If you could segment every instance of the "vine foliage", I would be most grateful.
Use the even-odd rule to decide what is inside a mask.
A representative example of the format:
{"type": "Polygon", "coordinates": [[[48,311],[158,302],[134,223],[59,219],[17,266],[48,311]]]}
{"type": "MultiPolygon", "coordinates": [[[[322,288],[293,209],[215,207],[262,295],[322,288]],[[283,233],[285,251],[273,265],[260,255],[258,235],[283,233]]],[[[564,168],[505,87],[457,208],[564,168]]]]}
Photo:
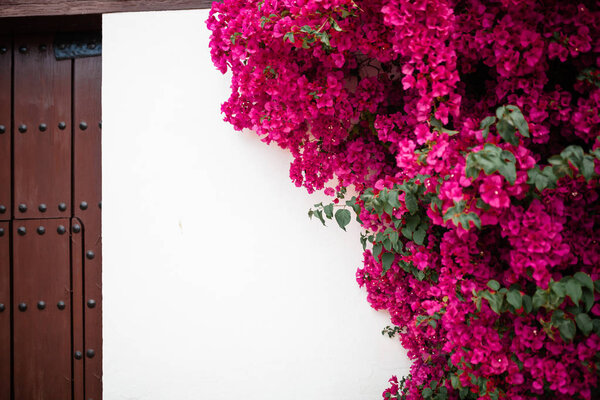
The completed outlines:
{"type": "Polygon", "coordinates": [[[600,13],[597,1],[564,2],[545,0],[228,0],[213,4],[207,24],[212,33],[210,45],[214,64],[224,73],[231,72],[231,97],[221,106],[226,120],[239,130],[251,129],[266,143],[274,142],[292,153],[290,179],[310,192],[322,189],[332,202],[316,204],[308,215],[324,223],[329,219],[345,229],[354,217],[362,227],[363,264],[355,274],[373,308],[390,312],[391,324],[381,333],[399,339],[413,361],[409,377],[391,378],[383,399],[597,399],[600,361],[600,204],[599,200],[600,145],[600,13]]]}

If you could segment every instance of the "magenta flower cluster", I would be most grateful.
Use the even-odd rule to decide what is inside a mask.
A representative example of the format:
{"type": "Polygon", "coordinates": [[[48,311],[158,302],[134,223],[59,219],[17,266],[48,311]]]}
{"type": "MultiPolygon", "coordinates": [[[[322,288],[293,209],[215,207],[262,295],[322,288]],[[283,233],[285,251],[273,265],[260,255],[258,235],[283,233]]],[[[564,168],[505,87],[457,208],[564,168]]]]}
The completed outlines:
{"type": "Polygon", "coordinates": [[[231,72],[231,98],[221,107],[226,119],[238,130],[251,129],[267,143],[274,142],[292,153],[291,180],[311,192],[323,189],[333,200],[309,213],[322,221],[333,218],[344,228],[352,209],[365,231],[360,238],[365,248],[363,265],[357,272],[357,282],[366,288],[372,308],[389,311],[393,326],[386,333],[397,334],[413,362],[410,375],[400,380],[392,376],[383,399],[591,399],[600,397],[600,201],[600,5],[597,1],[505,0],[228,0],[213,4],[207,24],[212,33],[210,47],[214,63],[223,73],[231,72]]]}

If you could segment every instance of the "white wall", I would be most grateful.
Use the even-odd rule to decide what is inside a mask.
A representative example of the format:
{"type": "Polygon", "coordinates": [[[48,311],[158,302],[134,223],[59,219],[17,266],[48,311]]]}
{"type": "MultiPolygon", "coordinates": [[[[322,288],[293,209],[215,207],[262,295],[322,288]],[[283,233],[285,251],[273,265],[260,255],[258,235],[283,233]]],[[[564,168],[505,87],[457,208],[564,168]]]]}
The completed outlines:
{"type": "Polygon", "coordinates": [[[378,399],[390,375],[406,373],[409,364],[399,343],[381,335],[381,329],[389,324],[387,315],[370,309],[365,292],[358,287],[353,276],[362,259],[357,225],[345,233],[333,225],[326,228],[307,218],[307,209],[319,200],[294,187],[288,177],[289,155],[276,147],[263,145],[253,134],[240,134],[222,121],[219,105],[227,97],[229,81],[212,67],[208,51],[207,10],[188,12],[136,13],[105,16],[103,49],[104,287],[104,399],[150,400],[225,399],[265,400],[378,399]]]}

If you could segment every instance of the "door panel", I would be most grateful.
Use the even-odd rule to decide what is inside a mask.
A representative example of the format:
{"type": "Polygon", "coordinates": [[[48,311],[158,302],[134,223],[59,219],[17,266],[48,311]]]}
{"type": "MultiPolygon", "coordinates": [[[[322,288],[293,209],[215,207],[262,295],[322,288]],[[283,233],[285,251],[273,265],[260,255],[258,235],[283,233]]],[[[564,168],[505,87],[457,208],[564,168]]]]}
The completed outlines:
{"type": "MultiPolygon", "coordinates": [[[[19,33],[26,29],[21,27],[16,31],[0,36],[0,400],[102,400],[102,392],[101,163],[101,63],[99,34],[73,32],[28,34],[19,33]]],[[[41,25],[30,31],[46,32],[52,25],[40,20],[41,25]]]]}
{"type": "Polygon", "coordinates": [[[11,79],[12,57],[12,41],[10,37],[4,36],[0,36],[0,220],[10,220],[12,208],[11,203],[11,79]]]}
{"type": "MultiPolygon", "coordinates": [[[[69,219],[65,219],[15,221],[13,228],[13,297],[14,333],[13,337],[14,349],[14,386],[15,400],[62,400],[71,398],[71,383],[72,379],[71,362],[71,288],[69,219]]],[[[82,362],[80,357],[75,362],[82,362]]]]}
{"type": "Polygon", "coordinates": [[[60,217],[70,216],[71,178],[71,60],[56,61],[53,48],[53,35],[38,35],[36,36],[20,36],[15,39],[14,66],[14,214],[17,219],[60,217]]]}

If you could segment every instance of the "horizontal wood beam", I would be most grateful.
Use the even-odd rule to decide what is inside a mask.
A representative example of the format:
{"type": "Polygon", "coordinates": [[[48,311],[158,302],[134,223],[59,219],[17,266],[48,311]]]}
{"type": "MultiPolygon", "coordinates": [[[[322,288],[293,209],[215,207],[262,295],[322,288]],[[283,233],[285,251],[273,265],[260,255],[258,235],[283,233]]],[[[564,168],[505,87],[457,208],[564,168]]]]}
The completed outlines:
{"type": "Polygon", "coordinates": [[[89,31],[97,31],[102,29],[102,14],[86,14],[77,16],[46,16],[22,17],[0,18],[0,34],[21,33],[56,32],[89,31]]]}
{"type": "Polygon", "coordinates": [[[40,16],[71,15],[98,14],[120,12],[153,11],[197,9],[203,9],[210,8],[213,0],[0,0],[0,17],[17,17],[40,16]]]}

